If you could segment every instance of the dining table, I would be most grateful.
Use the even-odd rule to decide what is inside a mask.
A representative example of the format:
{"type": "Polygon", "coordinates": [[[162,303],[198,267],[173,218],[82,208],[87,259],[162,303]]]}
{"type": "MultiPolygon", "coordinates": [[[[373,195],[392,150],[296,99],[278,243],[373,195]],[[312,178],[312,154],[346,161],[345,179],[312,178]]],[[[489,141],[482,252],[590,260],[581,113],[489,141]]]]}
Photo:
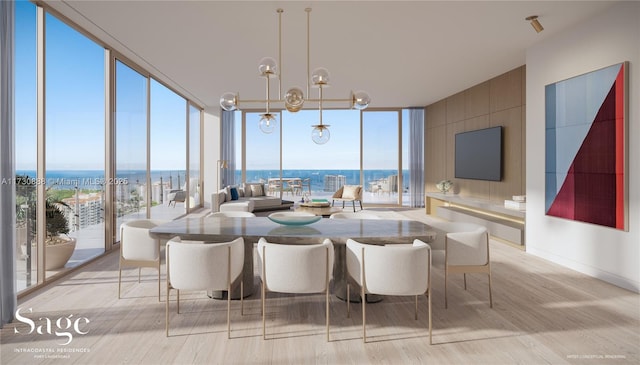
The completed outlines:
{"type": "MultiPolygon", "coordinates": [[[[253,256],[254,246],[262,236],[269,242],[284,244],[319,244],[328,238],[334,243],[335,257],[333,272],[334,286],[334,295],[346,300],[347,271],[346,266],[346,241],[351,239],[368,244],[384,245],[389,244],[411,244],[415,238],[428,243],[434,241],[437,234],[433,228],[419,221],[390,219],[336,219],[322,218],[313,223],[305,225],[289,225],[277,223],[266,217],[185,217],[156,226],[149,231],[152,237],[164,240],[179,236],[181,240],[201,241],[214,243],[227,242],[243,236],[245,243],[245,257],[242,278],[245,296],[251,295],[254,290],[254,279],[253,256]]],[[[240,285],[238,280],[232,285],[231,298],[237,300],[240,296],[240,285]]],[[[359,301],[359,296],[353,300],[359,301]]]]}

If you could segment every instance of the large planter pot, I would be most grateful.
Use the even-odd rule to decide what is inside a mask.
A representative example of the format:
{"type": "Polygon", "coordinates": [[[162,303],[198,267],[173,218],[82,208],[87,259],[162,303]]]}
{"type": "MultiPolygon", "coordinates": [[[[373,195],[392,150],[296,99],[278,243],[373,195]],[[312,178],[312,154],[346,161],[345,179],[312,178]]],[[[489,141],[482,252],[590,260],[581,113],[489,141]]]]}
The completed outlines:
{"type": "Polygon", "coordinates": [[[45,270],[51,270],[58,269],[64,267],[72,255],[75,249],[76,243],[76,238],[65,237],[66,242],[53,245],[46,245],[45,248],[46,261],[45,270]]]}

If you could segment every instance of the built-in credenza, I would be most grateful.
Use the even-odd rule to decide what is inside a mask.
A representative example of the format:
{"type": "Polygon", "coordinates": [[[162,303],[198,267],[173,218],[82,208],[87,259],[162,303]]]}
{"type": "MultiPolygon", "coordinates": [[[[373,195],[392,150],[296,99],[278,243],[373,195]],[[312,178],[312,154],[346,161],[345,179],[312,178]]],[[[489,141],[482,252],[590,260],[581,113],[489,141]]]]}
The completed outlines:
{"type": "Polygon", "coordinates": [[[425,204],[427,214],[433,215],[450,221],[459,222],[475,223],[487,227],[489,234],[493,237],[520,246],[524,246],[525,242],[525,211],[505,208],[503,205],[499,205],[485,200],[459,196],[455,194],[431,193],[427,193],[425,204]]]}

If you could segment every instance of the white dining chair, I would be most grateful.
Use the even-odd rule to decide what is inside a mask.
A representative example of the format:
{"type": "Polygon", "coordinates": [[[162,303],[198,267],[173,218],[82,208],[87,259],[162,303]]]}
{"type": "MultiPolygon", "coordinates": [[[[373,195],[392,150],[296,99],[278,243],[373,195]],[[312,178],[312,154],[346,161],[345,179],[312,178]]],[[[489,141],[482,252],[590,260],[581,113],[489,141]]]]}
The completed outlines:
{"type": "MultiPolygon", "coordinates": [[[[169,337],[169,313],[170,293],[172,289],[177,289],[177,313],[180,313],[180,291],[185,290],[197,291],[216,290],[226,290],[231,293],[231,284],[241,276],[244,260],[244,239],[240,237],[230,242],[218,243],[205,243],[201,241],[181,241],[178,237],[168,241],[165,253],[166,257],[167,296],[166,305],[166,336],[169,337]]],[[[230,338],[230,305],[231,295],[227,295],[227,326],[228,338],[230,338]]],[[[241,316],[243,313],[243,301],[244,289],[241,279],[241,316]]]]}
{"type": "MultiPolygon", "coordinates": [[[[423,294],[427,295],[429,343],[432,344],[431,286],[431,251],[429,245],[419,240],[414,240],[412,245],[376,245],[364,244],[349,238],[346,243],[347,257],[346,256],[348,276],[361,288],[361,298],[365,298],[365,294],[372,294],[396,296],[415,296],[415,319],[418,320],[418,296],[423,294]]],[[[366,342],[366,300],[362,299],[363,342],[366,342]]],[[[350,317],[350,283],[348,280],[347,289],[347,313],[350,317]]]]}
{"type": "Polygon", "coordinates": [[[486,227],[479,227],[472,231],[447,233],[445,240],[445,309],[448,305],[447,298],[447,285],[449,274],[458,273],[463,273],[464,289],[467,289],[466,273],[486,273],[488,276],[488,281],[490,308],[493,308],[492,295],[491,265],[490,260],[488,233],[486,227]]]}
{"type": "Polygon", "coordinates": [[[322,244],[308,245],[296,245],[272,243],[260,237],[257,248],[260,268],[263,326],[263,339],[266,339],[266,292],[295,293],[325,293],[326,309],[326,337],[329,342],[329,328],[330,318],[329,301],[330,297],[329,284],[332,277],[334,257],[334,248],[331,240],[325,239],[322,244]]]}
{"type": "Polygon", "coordinates": [[[126,267],[138,267],[138,283],[140,283],[141,275],[141,268],[146,267],[153,268],[158,271],[158,300],[161,301],[160,288],[160,240],[152,238],[149,234],[149,230],[165,222],[165,221],[143,219],[141,220],[133,220],[122,223],[120,227],[120,251],[118,281],[118,299],[121,298],[122,269],[126,267]]]}

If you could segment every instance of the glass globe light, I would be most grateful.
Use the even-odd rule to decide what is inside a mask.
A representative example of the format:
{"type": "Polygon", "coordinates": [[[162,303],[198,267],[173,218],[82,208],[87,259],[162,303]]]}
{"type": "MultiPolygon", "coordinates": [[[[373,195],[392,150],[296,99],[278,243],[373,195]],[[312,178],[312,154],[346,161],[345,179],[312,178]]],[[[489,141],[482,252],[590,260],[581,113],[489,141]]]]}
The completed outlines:
{"type": "Polygon", "coordinates": [[[313,85],[326,85],[328,84],[330,79],[328,70],[324,68],[320,67],[321,68],[316,68],[312,73],[311,77],[311,81],[313,85]]]}
{"type": "Polygon", "coordinates": [[[302,107],[304,103],[304,98],[303,91],[299,88],[295,87],[288,90],[284,96],[285,105],[286,109],[290,112],[295,112],[299,111],[302,107]]]}
{"type": "Polygon", "coordinates": [[[371,101],[370,97],[366,92],[362,91],[358,91],[353,94],[353,103],[352,107],[355,109],[359,110],[363,110],[367,108],[371,101]]]}
{"type": "Polygon", "coordinates": [[[227,92],[222,95],[220,99],[220,106],[226,111],[233,111],[237,109],[237,99],[235,94],[230,92],[227,92]]]}
{"type": "Polygon", "coordinates": [[[268,134],[272,133],[276,128],[278,123],[278,122],[274,114],[268,113],[263,113],[265,114],[260,114],[261,118],[259,122],[259,127],[262,132],[268,134]]]}
{"type": "Polygon", "coordinates": [[[266,76],[271,77],[276,75],[277,71],[277,64],[275,60],[273,58],[269,57],[265,57],[260,61],[258,69],[261,76],[266,76]]]}
{"type": "Polygon", "coordinates": [[[314,128],[311,135],[312,137],[312,141],[317,144],[324,144],[328,142],[330,138],[330,132],[328,128],[328,125],[313,125],[314,128]]]}

